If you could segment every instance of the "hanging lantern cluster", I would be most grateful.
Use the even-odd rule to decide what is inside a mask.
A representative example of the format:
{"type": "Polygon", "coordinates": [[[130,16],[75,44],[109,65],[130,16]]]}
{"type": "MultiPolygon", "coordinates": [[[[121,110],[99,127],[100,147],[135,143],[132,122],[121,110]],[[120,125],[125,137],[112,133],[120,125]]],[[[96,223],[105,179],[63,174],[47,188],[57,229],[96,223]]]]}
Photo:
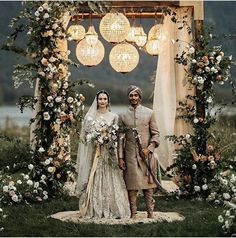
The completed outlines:
{"type": "MultiPolygon", "coordinates": [[[[144,49],[147,53],[153,56],[157,56],[159,54],[161,41],[165,40],[166,37],[161,33],[161,24],[155,24],[150,30],[147,36],[141,24],[141,16],[140,19],[140,23],[138,27],[134,25],[134,20],[131,27],[127,17],[121,13],[107,13],[100,21],[99,29],[102,37],[108,42],[116,44],[112,49],[109,56],[109,60],[112,67],[116,72],[126,73],[131,71],[138,65],[139,59],[139,53],[133,44],[136,44],[140,48],[144,49]]],[[[76,54],[78,60],[82,64],[89,67],[98,65],[104,59],[105,50],[102,42],[98,39],[98,35],[90,20],[90,25],[86,34],[84,27],[78,24],[70,26],[68,30],[69,39],[77,41],[76,54]]]]}

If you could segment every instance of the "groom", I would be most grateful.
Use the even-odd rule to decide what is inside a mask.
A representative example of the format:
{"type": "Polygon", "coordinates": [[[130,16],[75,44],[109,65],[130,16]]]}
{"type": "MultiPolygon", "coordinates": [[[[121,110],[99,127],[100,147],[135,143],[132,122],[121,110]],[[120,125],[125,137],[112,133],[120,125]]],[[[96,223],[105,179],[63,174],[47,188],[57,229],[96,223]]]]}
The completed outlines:
{"type": "Polygon", "coordinates": [[[153,196],[154,188],[157,187],[140,156],[132,128],[136,128],[140,136],[143,152],[148,159],[151,167],[154,174],[156,174],[157,166],[155,158],[153,156],[153,151],[159,144],[159,133],[153,111],[150,109],[141,105],[142,93],[141,89],[133,84],[128,87],[127,94],[129,99],[130,105],[126,111],[119,116],[119,125],[121,129],[119,136],[118,148],[119,166],[124,172],[124,178],[128,192],[131,214],[131,218],[136,218],[137,208],[136,203],[138,190],[142,190],[146,201],[147,215],[148,218],[153,218],[153,208],[154,210],[153,196]]]}

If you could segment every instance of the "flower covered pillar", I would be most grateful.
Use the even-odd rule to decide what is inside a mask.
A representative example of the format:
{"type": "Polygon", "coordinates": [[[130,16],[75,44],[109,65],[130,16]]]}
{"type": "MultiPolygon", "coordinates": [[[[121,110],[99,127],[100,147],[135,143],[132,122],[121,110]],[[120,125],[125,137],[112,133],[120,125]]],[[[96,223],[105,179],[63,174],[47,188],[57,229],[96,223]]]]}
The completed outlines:
{"type": "Polygon", "coordinates": [[[70,73],[68,70],[69,64],[76,65],[68,59],[67,38],[66,29],[70,19],[69,10],[77,9],[77,4],[71,5],[69,3],[49,2],[39,2],[33,4],[34,14],[35,19],[31,23],[30,40],[31,46],[28,48],[35,62],[35,78],[36,82],[35,97],[36,102],[33,121],[31,128],[31,145],[34,155],[34,165],[35,171],[33,180],[39,179],[42,174],[50,192],[57,191],[58,186],[61,186],[62,182],[66,181],[70,171],[72,172],[74,169],[70,161],[70,143],[69,136],[72,123],[80,116],[83,109],[83,103],[84,97],[73,90],[69,80],[70,73]]]}

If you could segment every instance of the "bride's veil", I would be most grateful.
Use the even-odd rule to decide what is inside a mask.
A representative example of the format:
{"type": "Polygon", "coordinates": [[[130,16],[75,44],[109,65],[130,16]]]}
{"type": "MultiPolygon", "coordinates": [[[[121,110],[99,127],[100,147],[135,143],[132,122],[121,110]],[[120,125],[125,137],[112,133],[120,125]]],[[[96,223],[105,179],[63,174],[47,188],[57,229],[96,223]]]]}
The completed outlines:
{"type": "Polygon", "coordinates": [[[77,184],[76,188],[76,192],[79,196],[87,183],[89,178],[90,171],[92,164],[92,156],[94,148],[93,147],[91,143],[86,144],[85,142],[84,144],[85,133],[85,129],[87,125],[88,121],[94,120],[96,118],[97,106],[97,101],[96,96],[91,106],[85,116],[84,120],[83,120],[81,129],[80,138],[81,138],[78,149],[76,165],[76,169],[78,173],[77,184]]]}

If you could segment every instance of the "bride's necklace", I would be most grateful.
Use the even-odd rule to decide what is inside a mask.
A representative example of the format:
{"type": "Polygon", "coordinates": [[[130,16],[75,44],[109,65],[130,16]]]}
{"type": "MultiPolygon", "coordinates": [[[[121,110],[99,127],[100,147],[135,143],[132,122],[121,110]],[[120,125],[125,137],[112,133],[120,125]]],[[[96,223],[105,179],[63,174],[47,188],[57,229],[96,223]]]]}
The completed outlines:
{"type": "Polygon", "coordinates": [[[104,114],[108,112],[107,110],[103,111],[99,111],[98,109],[97,113],[100,114],[104,114]]]}

